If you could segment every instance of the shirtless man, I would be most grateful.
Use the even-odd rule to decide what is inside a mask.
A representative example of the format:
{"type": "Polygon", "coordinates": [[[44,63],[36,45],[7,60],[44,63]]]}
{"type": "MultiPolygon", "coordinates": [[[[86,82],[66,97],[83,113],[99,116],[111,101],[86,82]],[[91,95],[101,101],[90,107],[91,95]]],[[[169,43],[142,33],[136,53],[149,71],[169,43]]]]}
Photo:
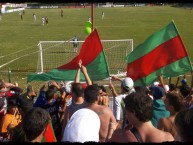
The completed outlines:
{"type": "Polygon", "coordinates": [[[129,95],[128,95],[125,100],[126,113],[130,123],[137,129],[141,137],[143,143],[144,142],[159,142],[174,141],[174,139],[172,135],[168,132],[165,132],[158,129],[153,126],[151,122],[151,119],[153,115],[153,111],[152,108],[153,104],[152,100],[143,93],[133,93],[129,95]]]}
{"type": "Polygon", "coordinates": [[[165,107],[166,105],[166,111],[167,109],[170,113],[170,116],[166,118],[161,118],[158,123],[158,127],[157,128],[164,131],[170,132],[173,136],[174,138],[176,134],[176,130],[174,126],[174,121],[177,114],[177,113],[183,109],[183,99],[182,95],[178,93],[172,92],[173,93],[168,93],[164,99],[165,107]]]}
{"type": "Polygon", "coordinates": [[[103,105],[99,105],[98,102],[100,99],[99,89],[98,85],[94,84],[93,85],[89,85],[85,90],[84,94],[85,100],[88,104],[88,106],[87,108],[92,110],[97,113],[100,119],[101,124],[100,129],[99,136],[100,142],[104,142],[111,138],[112,135],[114,131],[117,127],[117,123],[112,111],[109,107],[103,105]]]}
{"type": "Polygon", "coordinates": [[[152,99],[145,94],[140,92],[134,92],[126,96],[126,98],[124,99],[126,111],[127,118],[129,122],[133,125],[133,129],[129,130],[123,132],[122,130],[122,135],[119,135],[121,134],[115,136],[114,133],[110,141],[114,142],[114,141],[118,142],[120,141],[129,142],[133,142],[135,139],[136,137],[136,141],[141,142],[156,142],[158,143],[170,141],[174,141],[174,139],[172,135],[168,132],[165,132],[158,129],[153,126],[151,122],[151,119],[153,115],[153,109],[152,111],[153,105],[152,99]]]}

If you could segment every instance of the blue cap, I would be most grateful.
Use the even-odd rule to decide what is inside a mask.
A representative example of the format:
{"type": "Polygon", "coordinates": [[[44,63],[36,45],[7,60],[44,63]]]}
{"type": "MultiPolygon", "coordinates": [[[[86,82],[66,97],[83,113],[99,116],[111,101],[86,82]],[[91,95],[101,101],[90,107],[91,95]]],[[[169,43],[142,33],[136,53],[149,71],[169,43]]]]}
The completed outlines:
{"type": "Polygon", "coordinates": [[[152,94],[155,100],[156,99],[161,99],[165,94],[165,92],[163,88],[159,86],[150,86],[149,88],[152,93],[152,94]]]}
{"type": "Polygon", "coordinates": [[[180,81],[182,82],[180,83],[186,84],[188,82],[186,81],[188,80],[184,79],[180,81]]]}

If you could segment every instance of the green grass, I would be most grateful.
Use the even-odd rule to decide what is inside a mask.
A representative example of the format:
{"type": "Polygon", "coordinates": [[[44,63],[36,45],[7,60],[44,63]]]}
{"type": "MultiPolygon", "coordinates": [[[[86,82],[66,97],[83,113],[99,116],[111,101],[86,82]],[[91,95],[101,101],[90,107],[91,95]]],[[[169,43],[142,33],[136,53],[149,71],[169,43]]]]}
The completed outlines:
{"type": "MultiPolygon", "coordinates": [[[[38,50],[37,44],[41,41],[58,41],[69,40],[75,35],[79,36],[79,40],[84,40],[87,36],[84,31],[85,27],[85,23],[91,15],[91,9],[89,8],[82,9],[76,8],[71,9],[67,8],[63,9],[64,13],[64,17],[62,19],[60,16],[60,9],[26,9],[22,20],[21,20],[18,12],[3,14],[3,20],[0,21],[0,65],[9,61],[13,59],[11,54],[15,52],[21,51],[21,53],[14,57],[19,57],[26,54],[31,53],[38,50]],[[48,26],[41,26],[41,16],[47,16],[49,20],[48,26]],[[33,13],[35,13],[37,17],[36,23],[34,25],[33,18],[33,13]]],[[[168,6],[155,6],[151,7],[145,6],[147,7],[134,7],[112,8],[94,8],[94,27],[97,28],[101,40],[120,39],[134,39],[134,48],[141,43],[148,37],[155,32],[158,31],[166,25],[173,19],[178,29],[187,50],[192,62],[193,57],[193,53],[192,49],[193,45],[192,41],[193,35],[193,31],[192,27],[193,21],[193,13],[189,9],[172,7],[168,6]],[[101,16],[103,10],[105,14],[105,17],[102,21],[101,16]]],[[[22,58],[1,68],[0,67],[0,71],[4,70],[5,71],[8,67],[16,69],[21,69],[20,67],[30,70],[35,70],[37,66],[37,57],[29,54],[29,57],[33,57],[33,59],[22,58]]],[[[25,77],[26,73],[22,73],[24,74],[20,74],[21,77],[25,77]]],[[[7,80],[7,75],[5,75],[5,79],[7,80]]]]}

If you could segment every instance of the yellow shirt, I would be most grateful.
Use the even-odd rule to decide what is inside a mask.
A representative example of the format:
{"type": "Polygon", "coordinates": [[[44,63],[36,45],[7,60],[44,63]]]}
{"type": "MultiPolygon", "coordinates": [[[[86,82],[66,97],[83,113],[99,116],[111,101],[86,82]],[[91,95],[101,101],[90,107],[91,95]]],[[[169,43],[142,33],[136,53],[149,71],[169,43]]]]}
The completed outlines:
{"type": "MultiPolygon", "coordinates": [[[[3,118],[1,123],[2,127],[1,125],[1,131],[2,133],[6,133],[7,131],[7,129],[9,125],[12,121],[14,115],[12,114],[6,114],[3,118]]],[[[18,125],[21,120],[19,119],[21,118],[18,114],[17,116],[16,114],[15,119],[13,123],[13,125],[14,127],[18,125]]]]}

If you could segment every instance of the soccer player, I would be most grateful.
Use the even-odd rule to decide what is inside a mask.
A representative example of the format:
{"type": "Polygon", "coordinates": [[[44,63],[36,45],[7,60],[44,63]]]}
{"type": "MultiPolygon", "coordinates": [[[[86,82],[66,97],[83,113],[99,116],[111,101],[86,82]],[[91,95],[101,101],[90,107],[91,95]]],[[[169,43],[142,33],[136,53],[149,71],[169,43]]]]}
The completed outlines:
{"type": "Polygon", "coordinates": [[[104,12],[102,12],[102,19],[104,19],[104,12]]]}
{"type": "Polygon", "coordinates": [[[78,41],[77,43],[78,39],[76,35],[73,39],[74,43],[73,41],[73,52],[76,53],[77,53],[78,49],[78,41]]]}

